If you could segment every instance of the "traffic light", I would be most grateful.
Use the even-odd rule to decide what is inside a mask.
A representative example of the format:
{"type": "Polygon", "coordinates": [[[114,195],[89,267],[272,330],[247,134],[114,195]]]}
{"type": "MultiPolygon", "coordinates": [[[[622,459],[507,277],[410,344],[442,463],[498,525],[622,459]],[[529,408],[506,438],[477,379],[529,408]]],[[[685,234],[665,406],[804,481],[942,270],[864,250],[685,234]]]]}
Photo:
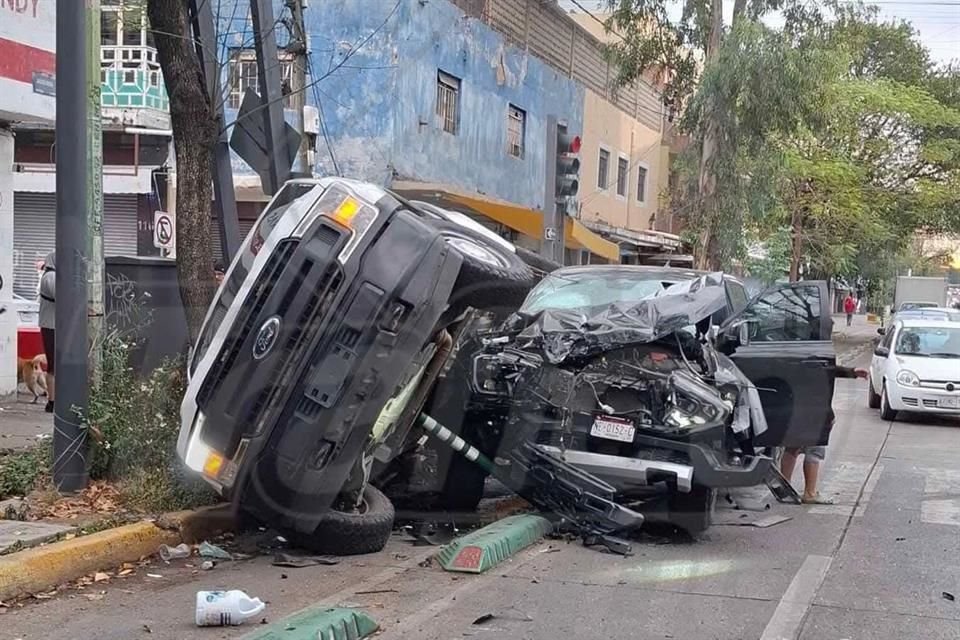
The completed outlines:
{"type": "Polygon", "coordinates": [[[564,125],[557,125],[557,150],[555,196],[558,201],[563,201],[567,198],[577,195],[579,187],[579,180],[580,160],[575,156],[579,153],[581,146],[581,137],[570,134],[564,125]]]}

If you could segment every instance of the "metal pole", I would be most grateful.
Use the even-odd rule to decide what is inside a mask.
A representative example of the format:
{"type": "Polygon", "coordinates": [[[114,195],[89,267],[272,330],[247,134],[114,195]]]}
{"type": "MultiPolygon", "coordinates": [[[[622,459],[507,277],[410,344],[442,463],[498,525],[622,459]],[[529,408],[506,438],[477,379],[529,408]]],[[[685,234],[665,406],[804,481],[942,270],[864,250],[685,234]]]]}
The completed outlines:
{"type": "Polygon", "coordinates": [[[271,0],[250,0],[256,53],[261,104],[266,111],[264,115],[264,130],[271,156],[270,169],[270,185],[262,185],[266,194],[275,194],[290,175],[290,166],[284,120],[281,72],[276,43],[276,23],[271,0]]]}
{"type": "Polygon", "coordinates": [[[222,250],[226,261],[230,262],[239,250],[241,238],[232,172],[231,156],[223,111],[223,93],[220,81],[217,41],[212,5],[208,0],[190,0],[189,10],[192,17],[192,26],[202,69],[205,75],[206,87],[213,106],[219,133],[214,149],[213,169],[214,183],[215,212],[218,218],[222,250]]]}
{"type": "Polygon", "coordinates": [[[309,142],[306,132],[306,119],[305,108],[307,104],[306,83],[309,50],[303,12],[303,0],[287,0],[287,4],[292,14],[292,26],[291,41],[287,49],[294,55],[294,63],[291,89],[294,93],[299,121],[299,130],[301,134],[301,139],[298,151],[299,170],[312,176],[314,168],[309,165],[309,158],[308,154],[309,142]]]}
{"type": "Polygon", "coordinates": [[[545,190],[543,224],[544,234],[541,247],[541,255],[559,264],[564,264],[564,242],[565,222],[564,215],[557,203],[556,181],[557,175],[557,150],[558,120],[556,116],[547,115],[545,190]]]}
{"type": "Polygon", "coordinates": [[[90,384],[96,385],[101,373],[101,351],[104,316],[104,270],[103,237],[102,137],[100,59],[101,35],[100,0],[88,0],[88,10],[86,16],[87,73],[88,119],[86,176],[88,188],[87,196],[88,252],[87,276],[88,280],[87,308],[88,341],[90,346],[88,367],[90,384]]]}
{"type": "Polygon", "coordinates": [[[79,416],[86,414],[88,401],[87,370],[87,213],[88,191],[84,167],[87,160],[88,101],[86,78],[87,71],[86,20],[91,0],[57,3],[56,28],[57,53],[56,60],[57,89],[56,96],[56,185],[57,189],[56,244],[56,336],[55,369],[58,383],[55,395],[53,480],[60,491],[72,493],[86,486],[86,433],[79,416]]]}

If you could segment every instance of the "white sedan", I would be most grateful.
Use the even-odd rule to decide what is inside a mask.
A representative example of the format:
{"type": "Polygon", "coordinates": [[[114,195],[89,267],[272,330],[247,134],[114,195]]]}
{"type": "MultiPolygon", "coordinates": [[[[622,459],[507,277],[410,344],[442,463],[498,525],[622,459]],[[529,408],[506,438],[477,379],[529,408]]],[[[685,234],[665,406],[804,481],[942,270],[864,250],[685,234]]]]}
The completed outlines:
{"type": "Polygon", "coordinates": [[[886,331],[880,344],[876,347],[869,372],[868,403],[871,408],[880,408],[882,419],[893,420],[902,411],[960,415],[960,322],[914,317],[905,317],[898,320],[886,331]]]}

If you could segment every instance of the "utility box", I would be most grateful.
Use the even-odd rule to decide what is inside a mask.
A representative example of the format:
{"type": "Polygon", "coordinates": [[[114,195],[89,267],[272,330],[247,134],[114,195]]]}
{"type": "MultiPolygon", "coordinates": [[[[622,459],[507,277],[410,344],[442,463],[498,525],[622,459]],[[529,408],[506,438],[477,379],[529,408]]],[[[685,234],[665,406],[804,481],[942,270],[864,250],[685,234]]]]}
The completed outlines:
{"type": "Polygon", "coordinates": [[[185,313],[180,294],[175,260],[163,258],[118,256],[105,258],[106,268],[104,287],[105,309],[105,330],[117,332],[135,346],[130,355],[130,364],[138,376],[147,376],[167,359],[187,355],[189,341],[185,313]]]}

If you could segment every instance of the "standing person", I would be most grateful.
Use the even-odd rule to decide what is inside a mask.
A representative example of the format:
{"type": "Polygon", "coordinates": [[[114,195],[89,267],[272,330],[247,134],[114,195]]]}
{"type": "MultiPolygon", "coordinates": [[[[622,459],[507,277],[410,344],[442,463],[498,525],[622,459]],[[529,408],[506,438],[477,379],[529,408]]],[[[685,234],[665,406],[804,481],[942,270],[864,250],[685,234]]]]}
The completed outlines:
{"type": "Polygon", "coordinates": [[[39,286],[39,323],[44,350],[47,360],[47,371],[45,375],[48,400],[45,407],[46,413],[53,413],[54,409],[55,389],[55,289],[56,283],[55,260],[55,252],[50,252],[45,259],[39,286]]]}
{"type": "MultiPolygon", "coordinates": [[[[824,460],[830,432],[836,417],[831,405],[828,420],[828,424],[821,437],[821,441],[817,445],[802,447],[785,447],[780,463],[781,473],[790,482],[800,455],[804,456],[803,466],[804,486],[802,500],[803,504],[835,504],[832,498],[821,496],[818,490],[818,484],[820,465],[824,460]]],[[[837,365],[832,368],[832,372],[835,378],[867,378],[868,372],[864,369],[856,369],[837,365]]]]}
{"type": "Polygon", "coordinates": [[[843,302],[844,311],[846,314],[846,324],[848,327],[852,325],[853,315],[856,310],[857,304],[853,297],[852,292],[849,292],[843,302]]]}

